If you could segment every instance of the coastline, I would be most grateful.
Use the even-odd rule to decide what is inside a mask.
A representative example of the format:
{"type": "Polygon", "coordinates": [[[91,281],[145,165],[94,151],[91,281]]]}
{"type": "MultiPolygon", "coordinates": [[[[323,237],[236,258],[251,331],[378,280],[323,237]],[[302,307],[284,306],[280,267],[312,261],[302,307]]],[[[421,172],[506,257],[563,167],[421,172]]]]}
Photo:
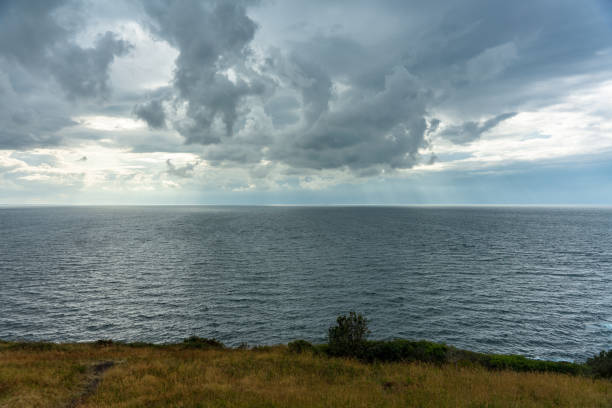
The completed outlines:
{"type": "MultiPolygon", "coordinates": [[[[519,359],[521,364],[487,368],[482,362],[483,355],[502,362],[512,356],[486,355],[428,342],[406,342],[416,354],[401,361],[366,361],[356,358],[328,356],[324,345],[304,346],[308,342],[298,341],[286,345],[228,348],[213,340],[192,337],[181,343],[170,344],[120,343],[109,340],[88,343],[0,342],[0,407],[56,406],[85,407],[118,406],[124,407],[201,406],[260,406],[270,407],[351,406],[355,407],[380,406],[448,407],[489,406],[610,406],[612,402],[612,380],[594,378],[584,371],[557,372],[525,366],[525,362],[543,362],[539,360],[519,359]],[[435,346],[446,347],[444,361],[426,361],[430,355],[419,352],[435,346]]],[[[581,365],[572,363],[544,362],[552,368],[562,364],[575,368],[581,365]]]]}

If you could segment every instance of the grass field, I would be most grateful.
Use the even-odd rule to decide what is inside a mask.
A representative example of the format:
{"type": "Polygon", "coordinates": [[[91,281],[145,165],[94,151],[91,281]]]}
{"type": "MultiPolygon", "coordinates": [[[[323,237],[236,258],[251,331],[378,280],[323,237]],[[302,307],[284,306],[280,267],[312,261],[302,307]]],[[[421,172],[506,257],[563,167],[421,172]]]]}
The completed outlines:
{"type": "Polygon", "coordinates": [[[453,364],[433,365],[421,363],[362,363],[355,360],[306,353],[298,354],[288,352],[285,346],[268,347],[254,350],[217,349],[205,350],[184,348],[180,346],[133,346],[118,344],[54,344],[0,343],[0,407],[612,407],[612,381],[554,373],[538,373],[488,370],[478,365],[462,367],[453,364]]]}

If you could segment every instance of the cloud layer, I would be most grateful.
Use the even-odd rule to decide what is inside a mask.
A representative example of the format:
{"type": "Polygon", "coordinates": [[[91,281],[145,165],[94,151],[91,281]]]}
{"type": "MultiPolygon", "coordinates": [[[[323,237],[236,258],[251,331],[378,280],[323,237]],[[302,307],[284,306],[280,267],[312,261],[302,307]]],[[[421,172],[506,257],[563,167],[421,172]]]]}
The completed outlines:
{"type": "Polygon", "coordinates": [[[419,2],[382,1],[296,2],[220,1],[209,0],[118,2],[112,6],[97,0],[82,4],[66,0],[45,1],[4,1],[0,6],[0,150],[4,151],[3,188],[19,189],[20,183],[64,181],[74,188],[128,188],[135,179],[153,189],[296,191],[404,177],[425,172],[462,172],[536,160],[578,156],[612,151],[609,129],[612,113],[601,102],[609,96],[607,79],[612,69],[611,6],[605,1],[592,0],[579,5],[574,2],[540,0],[523,4],[474,0],[458,3],[441,1],[419,2]],[[96,159],[96,152],[121,157],[120,167],[104,166],[96,159]],[[547,122],[563,111],[568,112],[566,127],[552,129],[547,122]],[[41,151],[58,158],[44,162],[23,161],[26,153],[38,157],[41,151]]]}

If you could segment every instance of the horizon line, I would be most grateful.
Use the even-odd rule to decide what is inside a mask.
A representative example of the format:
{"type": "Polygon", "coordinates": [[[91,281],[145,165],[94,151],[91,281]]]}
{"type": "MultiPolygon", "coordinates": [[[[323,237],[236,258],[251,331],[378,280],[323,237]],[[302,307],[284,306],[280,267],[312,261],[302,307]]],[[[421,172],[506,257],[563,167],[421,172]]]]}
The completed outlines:
{"type": "Polygon", "coordinates": [[[20,203],[16,204],[0,203],[0,208],[37,207],[568,207],[591,208],[612,208],[612,204],[578,204],[556,203],[224,203],[206,204],[202,203],[166,204],[157,203],[147,204],[137,203],[97,204],[93,203],[81,204],[59,203],[20,203]]]}

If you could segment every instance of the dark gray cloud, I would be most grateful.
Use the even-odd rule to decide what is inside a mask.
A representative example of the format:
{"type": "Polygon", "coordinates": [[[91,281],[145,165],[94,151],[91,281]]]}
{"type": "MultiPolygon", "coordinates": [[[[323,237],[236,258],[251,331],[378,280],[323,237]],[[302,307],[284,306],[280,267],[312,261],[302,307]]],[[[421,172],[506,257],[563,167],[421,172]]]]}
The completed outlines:
{"type": "Polygon", "coordinates": [[[145,103],[137,105],[134,109],[134,112],[137,117],[145,121],[151,129],[160,129],[165,127],[166,117],[164,109],[162,104],[162,100],[158,99],[154,99],[145,103]]]}
{"type": "Polygon", "coordinates": [[[289,95],[280,95],[272,98],[264,105],[264,111],[271,120],[276,128],[280,128],[297,123],[300,119],[300,104],[296,97],[289,95]]]}
{"type": "Polygon", "coordinates": [[[113,32],[107,32],[98,38],[94,47],[84,49],[74,41],[73,27],[62,26],[58,20],[57,15],[65,5],[71,5],[68,1],[53,0],[49,1],[4,1],[0,10],[0,56],[13,61],[30,70],[39,72],[43,75],[47,73],[53,76],[70,98],[84,98],[103,96],[108,92],[108,69],[115,57],[125,55],[131,48],[129,42],[119,39],[113,32]]]}
{"type": "Polygon", "coordinates": [[[313,124],[329,107],[329,103],[332,93],[332,81],[328,74],[314,61],[305,59],[295,54],[290,57],[289,63],[293,66],[293,72],[284,74],[289,76],[291,81],[291,85],[300,91],[302,98],[302,108],[305,120],[308,125],[313,124]]]}
{"type": "MultiPolygon", "coordinates": [[[[432,147],[427,135],[437,134],[440,120],[431,118],[431,112],[440,109],[468,118],[462,125],[447,127],[441,135],[458,144],[469,143],[517,113],[500,113],[519,108],[518,92],[529,89],[529,83],[545,76],[565,74],[567,64],[580,64],[579,58],[603,48],[601,25],[576,24],[574,32],[563,31],[561,20],[572,15],[575,5],[570,2],[555,3],[555,17],[549,17],[551,4],[544,0],[527,5],[497,4],[476,0],[459,4],[445,2],[409,3],[389,1],[375,5],[359,1],[334,5],[318,2],[306,6],[294,3],[287,7],[310,21],[287,20],[289,41],[275,43],[278,47],[264,49],[264,64],[255,72],[248,67],[258,26],[247,14],[248,3],[195,2],[145,5],[157,34],[180,50],[174,81],[177,96],[188,103],[186,120],[174,124],[188,142],[207,145],[202,156],[213,164],[254,165],[264,159],[304,170],[347,168],[360,175],[372,175],[386,169],[409,168],[421,160],[420,150],[432,147]],[[274,128],[243,135],[247,113],[260,102],[274,128]],[[387,19],[390,25],[369,38],[359,20],[369,15],[387,19]],[[339,21],[327,20],[325,10],[333,16],[339,6],[358,18],[339,21]],[[544,72],[540,69],[551,57],[563,66],[544,72]],[[571,52],[565,55],[565,45],[549,42],[555,38],[567,38],[571,52]],[[482,124],[469,118],[483,116],[493,116],[482,124]],[[229,67],[237,74],[233,80],[226,74],[229,67]],[[217,118],[223,122],[223,131],[214,125],[217,118]],[[492,89],[504,90],[492,100],[492,89]],[[576,41],[577,37],[589,40],[586,45],[576,41]],[[322,21],[312,21],[315,10],[322,21]],[[516,83],[527,77],[529,82],[516,83]]],[[[598,17],[591,11],[578,11],[583,23],[594,22],[598,17]]]]}
{"type": "MultiPolygon", "coordinates": [[[[442,160],[449,155],[435,155],[437,135],[458,144],[468,144],[515,114],[551,105],[572,90],[587,86],[597,72],[601,81],[612,65],[609,40],[612,34],[609,2],[594,0],[585,5],[568,0],[538,0],[524,3],[478,0],[460,2],[387,0],[374,3],[365,0],[264,2],[200,0],[146,0],[109,5],[97,0],[85,7],[70,1],[0,1],[0,149],[23,149],[68,143],[66,134],[78,139],[104,139],[105,146],[129,148],[134,152],[187,152],[198,154],[212,166],[245,167],[253,178],[266,178],[274,168],[302,176],[328,169],[345,169],[360,177],[442,160]],[[177,50],[170,83],[159,83],[159,77],[138,89],[111,91],[111,66],[138,46],[138,35],[128,40],[112,32],[119,24],[140,23],[148,33],[177,50]],[[132,116],[145,121],[150,129],[131,132],[80,129],[78,134],[67,129],[75,125],[72,116],[106,116],[117,117],[132,116]],[[559,87],[546,82],[571,77],[584,78],[559,87]],[[75,17],[78,9],[95,10],[82,21],[75,17]],[[435,117],[450,118],[444,125],[435,117]]],[[[174,177],[187,177],[194,168],[177,167],[168,161],[167,172],[174,177]]],[[[124,81],[131,73],[124,66],[124,81]]]]}
{"type": "Polygon", "coordinates": [[[438,129],[441,122],[439,119],[435,118],[434,118],[429,121],[429,125],[427,131],[429,133],[435,133],[438,129]]]}
{"type": "Polygon", "coordinates": [[[37,78],[25,71],[13,68],[10,63],[0,60],[0,149],[25,149],[33,147],[55,146],[61,143],[61,138],[57,133],[60,129],[71,126],[76,124],[66,113],[64,104],[49,96],[46,87],[40,84],[37,78]]]}
{"type": "Polygon", "coordinates": [[[492,129],[501,122],[517,115],[516,111],[498,115],[481,123],[470,121],[465,122],[460,125],[448,126],[439,135],[445,138],[456,144],[468,144],[480,138],[482,134],[492,129]]]}
{"type": "Polygon", "coordinates": [[[166,168],[166,173],[174,177],[185,178],[189,178],[193,177],[193,172],[195,168],[200,162],[188,163],[183,166],[178,167],[173,164],[169,158],[166,162],[167,170],[166,168]]]}
{"type": "Polygon", "coordinates": [[[66,41],[69,36],[69,30],[59,25],[52,13],[66,2],[62,0],[19,1],[6,0],[0,3],[0,55],[14,59],[23,65],[34,69],[45,65],[45,55],[49,49],[66,41]]]}
{"type": "Polygon", "coordinates": [[[247,16],[245,5],[240,2],[206,2],[190,0],[188,1],[145,1],[144,7],[151,19],[151,29],[160,38],[165,40],[178,49],[179,55],[175,61],[176,67],[173,82],[180,100],[187,102],[187,119],[175,125],[190,143],[208,144],[220,142],[222,137],[232,135],[239,115],[239,108],[247,109],[242,103],[247,96],[262,94],[266,85],[243,64],[249,53],[248,46],[254,35],[257,25],[247,16]],[[217,119],[222,121],[224,132],[220,132],[213,127],[217,119]],[[245,74],[249,77],[248,81],[244,79],[245,74]]]}
{"type": "Polygon", "coordinates": [[[54,57],[49,60],[49,67],[52,74],[70,98],[90,98],[108,95],[109,67],[115,57],[119,57],[127,54],[132,47],[128,42],[120,39],[112,32],[107,32],[98,38],[94,47],[84,48],[70,44],[53,49],[54,57]]]}
{"type": "Polygon", "coordinates": [[[416,163],[418,150],[427,145],[424,136],[426,128],[425,116],[428,93],[421,90],[415,79],[404,68],[396,68],[385,77],[385,87],[381,90],[355,88],[342,97],[342,104],[335,109],[326,109],[314,123],[302,132],[292,137],[288,136],[271,150],[273,158],[296,167],[319,169],[341,168],[345,167],[362,172],[366,169],[383,168],[408,168],[416,163]]]}
{"type": "Polygon", "coordinates": [[[439,160],[438,156],[432,153],[428,161],[426,162],[430,165],[434,164],[439,160]]]}
{"type": "MultiPolygon", "coordinates": [[[[612,34],[610,4],[596,0],[583,7],[570,0],[554,1],[542,0],[519,4],[510,2],[473,0],[466,2],[432,2],[424,12],[424,19],[429,25],[410,39],[410,28],[398,32],[396,40],[405,39],[406,48],[403,54],[404,63],[408,70],[421,78],[423,84],[437,91],[436,107],[463,117],[478,117],[496,115],[500,112],[517,110],[528,104],[534,109],[551,104],[569,91],[566,87],[533,87],[537,83],[582,72],[593,72],[593,63],[600,65],[599,69],[609,69],[609,58],[599,58],[596,53],[610,47],[609,39],[612,34]]],[[[407,2],[404,8],[408,9],[412,6],[407,2]]]]}
{"type": "Polygon", "coordinates": [[[92,48],[82,47],[75,40],[77,23],[66,18],[77,5],[68,1],[51,0],[47,1],[4,1],[0,3],[0,106],[0,149],[24,149],[35,147],[55,146],[63,143],[63,137],[58,131],[76,124],[71,118],[76,109],[64,99],[79,100],[103,97],[109,94],[109,68],[115,57],[125,55],[130,49],[130,44],[110,32],[100,35],[92,48]],[[66,98],[58,94],[58,85],[66,98]]]}
{"type": "MultiPolygon", "coordinates": [[[[426,124],[425,118],[428,93],[398,61],[386,61],[379,67],[367,57],[371,56],[363,46],[347,38],[335,36],[317,37],[297,44],[289,51],[269,50],[262,68],[256,72],[246,65],[257,26],[247,15],[244,5],[211,2],[147,3],[145,8],[152,19],[152,30],[179,49],[174,78],[177,99],[187,102],[187,117],[182,121],[175,121],[174,126],[185,138],[186,142],[209,145],[202,156],[212,163],[257,163],[263,159],[277,161],[304,169],[350,168],[363,174],[376,173],[383,169],[408,168],[417,162],[419,149],[427,145],[424,135],[426,124]],[[242,102],[253,96],[268,99],[263,108],[279,134],[266,134],[265,130],[247,135],[241,134],[249,108],[242,102]],[[350,90],[343,93],[334,87],[333,77],[345,80],[350,90]],[[217,118],[222,122],[224,132],[214,125],[217,118]],[[227,74],[231,68],[234,78],[227,74]]],[[[159,108],[149,102],[136,108],[137,115],[150,123],[163,115],[159,108]]],[[[258,104],[257,100],[249,99],[250,103],[258,104]]]]}

